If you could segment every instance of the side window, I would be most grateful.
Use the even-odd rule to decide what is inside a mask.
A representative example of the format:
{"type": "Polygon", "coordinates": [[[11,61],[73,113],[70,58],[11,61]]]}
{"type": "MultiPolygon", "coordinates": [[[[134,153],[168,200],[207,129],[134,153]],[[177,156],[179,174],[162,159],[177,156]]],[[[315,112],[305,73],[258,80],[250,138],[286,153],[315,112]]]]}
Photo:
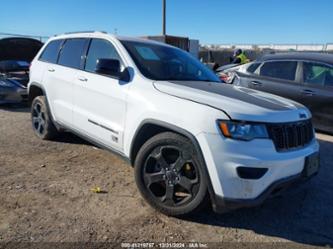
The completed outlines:
{"type": "Polygon", "coordinates": [[[258,67],[259,67],[261,63],[253,63],[247,68],[247,72],[252,73],[254,73],[258,67]]]}
{"type": "Polygon", "coordinates": [[[64,40],[53,40],[55,41],[51,41],[46,47],[39,58],[39,60],[40,60],[52,63],[57,63],[57,60],[60,47],[63,41],[64,40]]]}
{"type": "Polygon", "coordinates": [[[272,62],[267,62],[261,67],[260,71],[260,75],[264,76],[286,80],[291,80],[291,81],[295,80],[295,76],[297,67],[297,62],[295,61],[276,61],[272,62]]]}
{"type": "Polygon", "coordinates": [[[303,64],[303,81],[306,83],[319,86],[324,86],[322,85],[329,86],[333,86],[333,67],[331,67],[319,63],[305,62],[303,64]]]}
{"type": "Polygon", "coordinates": [[[76,68],[80,68],[82,55],[87,41],[87,39],[78,38],[76,39],[70,39],[66,40],[60,53],[58,64],[69,67],[76,68]]]}
{"type": "Polygon", "coordinates": [[[92,39],[86,59],[85,70],[91,72],[95,72],[96,66],[99,58],[100,59],[116,59],[120,61],[121,61],[120,57],[114,47],[109,41],[101,39],[92,39]]]}

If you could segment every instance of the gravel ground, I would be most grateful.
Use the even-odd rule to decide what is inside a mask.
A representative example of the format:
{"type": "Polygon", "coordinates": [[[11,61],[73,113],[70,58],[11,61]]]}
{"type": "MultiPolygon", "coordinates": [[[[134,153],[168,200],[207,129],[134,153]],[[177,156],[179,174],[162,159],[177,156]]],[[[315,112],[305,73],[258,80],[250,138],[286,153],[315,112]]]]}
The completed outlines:
{"type": "MultiPolygon", "coordinates": [[[[261,207],[239,210],[230,213],[219,215],[207,210],[189,219],[180,219],[167,217],[153,210],[142,199],[134,183],[133,170],[126,161],[114,154],[100,149],[70,134],[65,135],[56,141],[42,141],[35,137],[31,128],[28,108],[7,107],[0,109],[0,242],[16,241],[61,242],[91,241],[108,242],[137,242],[141,241],[170,242],[190,241],[201,242],[291,242],[298,246],[303,246],[319,244],[333,246],[333,136],[316,134],[321,146],[321,169],[319,175],[310,181],[280,197],[268,200],[261,207]],[[98,185],[106,192],[98,195],[90,190],[98,185]]],[[[243,243],[234,243],[235,248],[243,243]]]]}

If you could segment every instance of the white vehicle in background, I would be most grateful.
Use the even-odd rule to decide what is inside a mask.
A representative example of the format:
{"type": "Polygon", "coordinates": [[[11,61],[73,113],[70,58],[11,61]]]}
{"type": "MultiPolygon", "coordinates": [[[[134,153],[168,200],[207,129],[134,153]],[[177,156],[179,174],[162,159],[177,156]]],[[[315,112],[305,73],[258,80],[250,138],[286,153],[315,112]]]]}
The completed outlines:
{"type": "Polygon", "coordinates": [[[147,40],[119,37],[100,32],[62,34],[50,39],[32,62],[29,86],[29,97],[32,102],[31,112],[33,129],[36,135],[42,139],[52,139],[62,130],[68,130],[102,147],[112,150],[129,159],[135,169],[135,179],[142,196],[155,208],[168,215],[180,216],[194,212],[210,200],[215,211],[221,211],[242,207],[257,205],[269,196],[293,182],[313,176],[318,172],[318,154],[319,146],[315,138],[311,122],[311,113],[302,105],[280,97],[253,90],[220,83],[218,77],[192,56],[182,50],[163,44],[147,40]]]}
{"type": "Polygon", "coordinates": [[[231,64],[225,65],[220,67],[215,70],[216,75],[218,76],[223,83],[232,84],[237,76],[237,75],[235,72],[247,66],[249,63],[241,65],[237,64],[231,64]]]}

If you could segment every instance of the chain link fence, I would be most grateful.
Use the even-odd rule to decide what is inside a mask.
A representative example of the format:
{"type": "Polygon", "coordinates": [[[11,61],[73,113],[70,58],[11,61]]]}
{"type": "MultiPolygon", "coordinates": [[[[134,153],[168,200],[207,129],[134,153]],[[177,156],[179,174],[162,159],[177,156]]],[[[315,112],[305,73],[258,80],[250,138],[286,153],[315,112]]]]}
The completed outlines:
{"type": "Polygon", "coordinates": [[[312,52],[333,53],[333,43],[326,44],[315,44],[305,45],[307,44],[285,45],[281,44],[271,45],[209,45],[201,46],[200,49],[199,56],[200,60],[206,63],[216,63],[221,66],[225,65],[230,63],[235,49],[239,48],[243,50],[248,58],[252,61],[257,59],[261,57],[266,54],[272,53],[291,52],[312,52]]]}

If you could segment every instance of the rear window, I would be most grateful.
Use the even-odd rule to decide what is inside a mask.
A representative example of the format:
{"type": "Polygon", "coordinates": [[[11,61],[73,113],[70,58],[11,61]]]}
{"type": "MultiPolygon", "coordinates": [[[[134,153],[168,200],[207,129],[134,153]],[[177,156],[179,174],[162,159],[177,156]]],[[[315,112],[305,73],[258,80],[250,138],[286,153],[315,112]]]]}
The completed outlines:
{"type": "Polygon", "coordinates": [[[87,39],[83,39],[80,38],[76,39],[70,39],[66,40],[64,44],[60,53],[58,64],[69,67],[76,68],[80,68],[82,59],[83,52],[87,41],[87,39]]]}
{"type": "Polygon", "coordinates": [[[276,61],[274,62],[267,62],[261,67],[260,71],[260,75],[269,77],[274,78],[286,80],[291,80],[291,81],[295,80],[296,69],[297,67],[297,62],[295,61],[276,61]]]}
{"type": "Polygon", "coordinates": [[[52,63],[56,63],[57,61],[59,50],[61,45],[63,41],[64,40],[53,40],[55,41],[51,41],[46,47],[42,53],[39,59],[43,61],[44,61],[52,63]]]}

